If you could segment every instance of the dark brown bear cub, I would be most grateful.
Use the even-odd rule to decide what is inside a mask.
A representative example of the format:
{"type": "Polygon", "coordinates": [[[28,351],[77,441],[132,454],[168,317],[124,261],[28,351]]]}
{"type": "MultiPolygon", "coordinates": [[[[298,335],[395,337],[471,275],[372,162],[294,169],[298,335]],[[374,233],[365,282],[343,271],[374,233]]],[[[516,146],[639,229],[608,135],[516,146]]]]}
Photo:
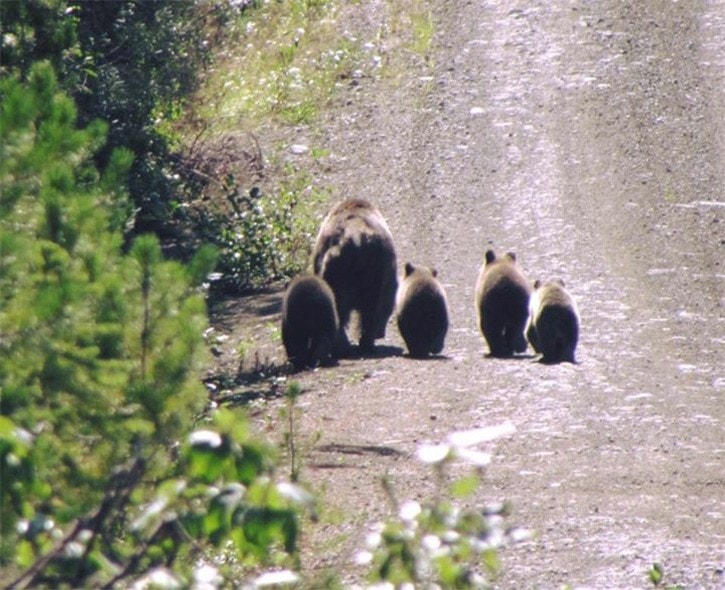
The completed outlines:
{"type": "Polygon", "coordinates": [[[515,253],[510,252],[498,258],[492,249],[485,253],[485,260],[480,270],[476,286],[476,306],[478,314],[479,326],[493,357],[511,357],[516,352],[525,352],[527,345],[524,332],[528,316],[531,286],[517,263],[515,253]]]}
{"type": "Polygon", "coordinates": [[[445,292],[437,277],[437,270],[420,266],[416,267],[409,262],[405,264],[404,276],[397,295],[397,322],[399,330],[407,346],[410,356],[417,358],[422,358],[442,351],[449,324],[448,304],[445,292]]]}
{"type": "Polygon", "coordinates": [[[575,364],[575,352],[578,341],[580,321],[578,312],[574,300],[566,289],[563,281],[559,281],[543,284],[538,279],[534,284],[534,290],[530,302],[530,312],[526,335],[535,351],[542,354],[542,362],[547,363],[557,363],[567,361],[575,364]]]}
{"type": "Polygon", "coordinates": [[[290,284],[283,298],[281,334],[287,357],[297,370],[316,366],[327,361],[332,353],[338,327],[338,320],[333,293],[328,284],[317,276],[297,276],[290,284]]]}
{"type": "Polygon", "coordinates": [[[385,336],[387,322],[393,312],[397,287],[397,268],[396,255],[392,236],[385,220],[379,210],[369,202],[361,199],[350,199],[337,204],[329,213],[323,222],[317,237],[313,253],[314,272],[328,283],[334,292],[339,321],[336,355],[344,355],[350,347],[346,332],[352,310],[358,311],[360,316],[360,347],[362,351],[371,351],[375,340],[385,336]]]}

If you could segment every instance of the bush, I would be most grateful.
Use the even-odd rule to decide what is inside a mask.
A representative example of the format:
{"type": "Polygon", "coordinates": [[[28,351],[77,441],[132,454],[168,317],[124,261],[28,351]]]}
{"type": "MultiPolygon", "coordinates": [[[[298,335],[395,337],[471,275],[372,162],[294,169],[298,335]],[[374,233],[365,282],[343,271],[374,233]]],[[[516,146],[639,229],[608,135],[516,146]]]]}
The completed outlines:
{"type": "Polygon", "coordinates": [[[420,446],[417,455],[420,460],[432,466],[439,488],[433,498],[422,504],[414,500],[398,501],[389,482],[385,481],[386,490],[396,509],[397,515],[385,523],[379,523],[367,539],[368,548],[357,555],[358,563],[372,566],[370,578],[376,585],[371,587],[419,587],[472,589],[489,587],[489,581],[495,578],[499,570],[498,552],[501,547],[530,538],[532,532],[507,525],[508,507],[504,504],[485,507],[466,507],[459,502],[472,495],[478,488],[482,472],[491,460],[490,455],[475,448],[481,444],[510,434],[515,430],[512,424],[505,423],[497,426],[453,433],[444,444],[420,446]],[[473,469],[470,474],[454,481],[448,489],[444,488],[448,475],[448,468],[456,461],[468,463],[473,469]]]}
{"type": "Polygon", "coordinates": [[[296,173],[292,182],[283,184],[271,195],[264,195],[255,187],[246,195],[239,195],[239,186],[235,184],[233,178],[228,179],[226,200],[230,206],[225,209],[208,207],[203,213],[203,222],[199,224],[205,239],[216,246],[219,252],[218,268],[221,286],[227,290],[238,291],[261,287],[273,281],[294,275],[305,270],[309,263],[312,245],[320,220],[312,214],[312,210],[329,197],[324,192],[314,188],[308,176],[296,173]]]}
{"type": "Polygon", "coordinates": [[[110,2],[103,0],[25,0],[0,2],[1,39],[0,60],[3,75],[13,74],[26,77],[33,62],[48,59],[58,73],[61,87],[77,102],[79,123],[86,126],[98,118],[108,123],[106,143],[94,152],[95,161],[101,168],[107,165],[114,150],[120,146],[130,149],[135,157],[128,174],[130,194],[139,229],[159,231],[167,227],[180,186],[170,164],[167,138],[157,131],[158,124],[179,111],[179,106],[196,86],[199,72],[211,61],[212,40],[222,35],[229,18],[248,7],[246,3],[163,0],[144,2],[126,0],[110,2]]]}
{"type": "Polygon", "coordinates": [[[204,547],[232,542],[240,563],[263,563],[273,545],[291,553],[297,537],[296,513],[292,508],[289,490],[274,483],[270,451],[251,438],[242,419],[223,412],[214,417],[215,430],[188,435],[206,407],[206,395],[198,375],[205,357],[202,334],[206,324],[206,309],[200,285],[215,262],[215,252],[203,248],[188,267],[163,260],[157,238],[141,235],[124,255],[121,248],[126,206],[123,179],[133,155],[126,150],[113,150],[104,169],[96,168],[92,156],[104,143],[106,125],[96,122],[78,130],[74,102],[59,91],[52,67],[46,62],[32,67],[27,85],[11,76],[0,83],[1,180],[0,342],[0,539],[0,561],[25,571],[15,582],[20,586],[101,586],[164,566],[182,581],[191,579],[195,556],[204,555],[204,547]]]}

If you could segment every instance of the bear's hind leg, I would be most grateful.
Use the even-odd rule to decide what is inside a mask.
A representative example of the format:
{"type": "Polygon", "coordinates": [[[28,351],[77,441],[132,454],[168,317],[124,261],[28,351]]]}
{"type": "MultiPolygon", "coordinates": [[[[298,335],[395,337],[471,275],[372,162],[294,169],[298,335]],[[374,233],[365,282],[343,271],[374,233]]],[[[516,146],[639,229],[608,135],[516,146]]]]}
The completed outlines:
{"type": "Polygon", "coordinates": [[[513,324],[509,324],[506,329],[506,334],[507,346],[510,350],[512,355],[516,351],[516,353],[524,353],[528,346],[526,338],[524,333],[525,325],[524,323],[517,323],[513,324]]]}
{"type": "Polygon", "coordinates": [[[485,322],[482,331],[489,348],[489,353],[491,357],[504,358],[511,356],[511,352],[507,343],[504,332],[504,326],[498,321],[490,320],[485,322]]]}

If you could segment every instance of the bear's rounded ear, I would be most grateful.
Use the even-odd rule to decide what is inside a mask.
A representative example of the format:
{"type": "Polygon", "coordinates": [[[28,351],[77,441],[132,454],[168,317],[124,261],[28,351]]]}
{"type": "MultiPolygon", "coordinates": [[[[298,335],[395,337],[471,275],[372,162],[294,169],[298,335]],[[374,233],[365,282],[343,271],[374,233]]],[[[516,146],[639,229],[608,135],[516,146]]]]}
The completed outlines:
{"type": "Polygon", "coordinates": [[[486,251],[485,256],[485,260],[487,264],[489,264],[495,260],[496,256],[493,250],[490,249],[486,251]]]}
{"type": "Polygon", "coordinates": [[[434,268],[431,267],[431,273],[434,278],[437,277],[438,271],[434,268]]]}
{"type": "Polygon", "coordinates": [[[510,251],[505,254],[511,259],[511,260],[515,262],[517,259],[515,252],[511,251],[510,251]]]}
{"type": "Polygon", "coordinates": [[[566,287],[566,285],[563,279],[560,279],[556,282],[562,287],[566,287]]]}
{"type": "Polygon", "coordinates": [[[413,265],[409,262],[406,262],[405,267],[405,275],[406,277],[410,275],[415,269],[413,265]]]}
{"type": "Polygon", "coordinates": [[[534,289],[539,289],[541,286],[541,281],[538,279],[536,279],[533,285],[534,289]]]}

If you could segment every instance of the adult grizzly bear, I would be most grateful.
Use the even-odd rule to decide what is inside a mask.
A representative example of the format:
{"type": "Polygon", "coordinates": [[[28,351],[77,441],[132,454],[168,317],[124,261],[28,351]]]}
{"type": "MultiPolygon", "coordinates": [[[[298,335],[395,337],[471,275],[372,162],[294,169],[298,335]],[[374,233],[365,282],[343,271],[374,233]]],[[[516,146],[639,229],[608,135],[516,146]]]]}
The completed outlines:
{"type": "Polygon", "coordinates": [[[408,261],[404,269],[404,277],[399,288],[396,301],[397,313],[397,324],[411,357],[422,358],[442,351],[449,324],[449,318],[447,298],[443,287],[437,279],[437,270],[421,266],[416,267],[408,261]]]}
{"type": "Polygon", "coordinates": [[[283,301],[281,331],[283,344],[289,360],[297,370],[316,366],[327,361],[332,353],[338,329],[338,319],[333,292],[326,282],[315,275],[296,276],[287,288],[283,301]]]}
{"type": "Polygon", "coordinates": [[[578,312],[574,300],[566,289],[563,281],[557,281],[544,284],[538,280],[534,284],[534,290],[530,302],[530,311],[526,335],[528,340],[536,352],[542,354],[542,362],[547,363],[569,362],[575,363],[575,351],[578,341],[580,321],[578,312]]]}
{"type": "Polygon", "coordinates": [[[489,347],[491,357],[511,357],[516,352],[524,352],[527,347],[524,331],[528,316],[530,295],[532,290],[529,282],[517,264],[515,253],[510,252],[498,258],[492,249],[485,252],[485,259],[478,276],[476,287],[476,304],[480,329],[489,347]]]}
{"type": "Polygon", "coordinates": [[[359,343],[362,351],[371,351],[375,340],[385,336],[387,322],[394,308],[397,285],[396,255],[392,235],[380,211],[368,201],[361,199],[348,199],[334,206],[322,223],[313,252],[314,273],[324,279],[334,291],[339,321],[336,354],[344,354],[350,347],[346,332],[352,310],[358,311],[360,316],[360,334],[359,343]]]}

